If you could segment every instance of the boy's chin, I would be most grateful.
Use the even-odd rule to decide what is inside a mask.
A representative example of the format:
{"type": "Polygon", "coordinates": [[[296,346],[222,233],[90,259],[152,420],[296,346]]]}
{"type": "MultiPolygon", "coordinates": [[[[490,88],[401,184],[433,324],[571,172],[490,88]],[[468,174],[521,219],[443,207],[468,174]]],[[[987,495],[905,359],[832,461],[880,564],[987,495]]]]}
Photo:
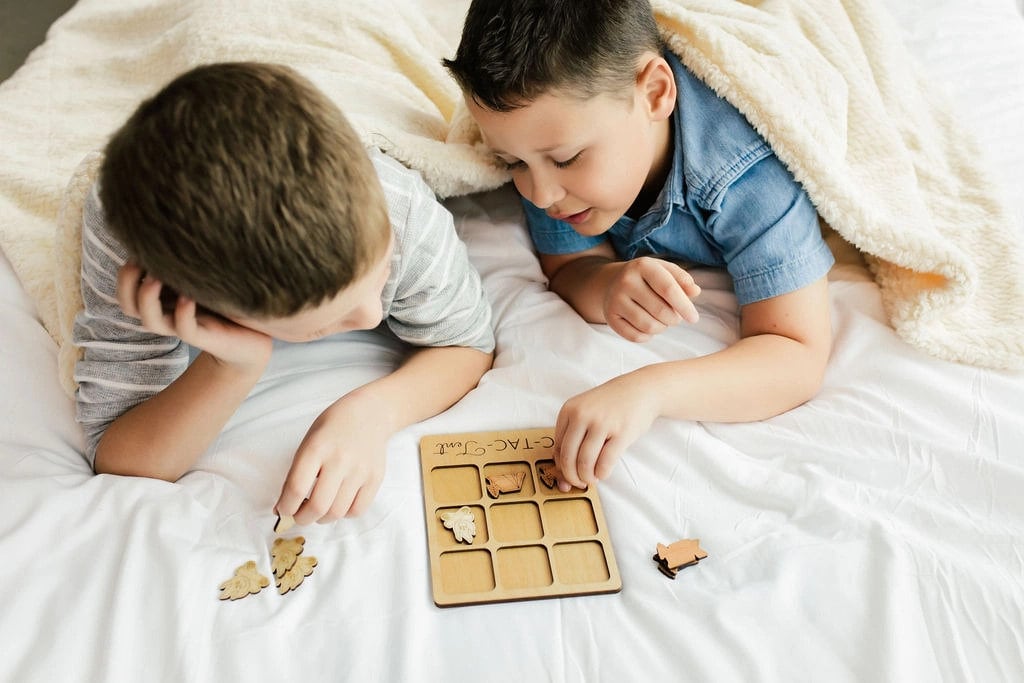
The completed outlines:
{"type": "Polygon", "coordinates": [[[584,236],[598,236],[603,234],[610,230],[617,221],[624,214],[591,208],[590,213],[583,222],[571,226],[575,231],[584,236]]]}

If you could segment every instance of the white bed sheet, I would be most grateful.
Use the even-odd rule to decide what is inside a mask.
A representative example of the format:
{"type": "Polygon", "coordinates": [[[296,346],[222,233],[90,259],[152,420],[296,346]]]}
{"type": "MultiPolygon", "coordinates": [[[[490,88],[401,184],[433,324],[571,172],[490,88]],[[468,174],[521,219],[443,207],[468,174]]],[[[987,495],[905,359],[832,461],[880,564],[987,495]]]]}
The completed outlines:
{"type": "MultiPolygon", "coordinates": [[[[899,340],[885,322],[876,286],[855,261],[838,265],[830,278],[836,344],[823,390],[811,403],[761,424],[729,425],[658,420],[599,487],[624,586],[619,594],[442,609],[431,602],[417,443],[424,434],[549,426],[566,397],[643,363],[712,351],[736,338],[736,301],[719,274],[702,272],[701,323],[671,331],[644,345],[629,344],[603,327],[587,325],[545,287],[513,195],[507,189],[449,202],[494,304],[499,350],[494,367],[471,394],[446,413],[403,431],[389,443],[387,477],[370,511],[357,519],[304,529],[307,551],[320,561],[309,582],[285,597],[270,589],[235,603],[217,601],[217,585],[250,558],[268,574],[273,504],[294,448],[317,413],[344,391],[388,371],[403,354],[398,344],[372,332],[277,349],[267,374],[194,470],[176,484],[90,474],[72,408],[57,382],[55,349],[6,261],[0,267],[0,412],[0,644],[0,681],[231,681],[237,680],[540,681],[655,680],[1024,681],[1024,375],[957,365],[927,357],[899,340]],[[654,545],[699,536],[710,557],[669,582],[651,562],[654,545]]],[[[1013,0],[893,2],[912,47],[960,104],[1006,179],[1024,175],[1024,23],[1013,0]]]]}

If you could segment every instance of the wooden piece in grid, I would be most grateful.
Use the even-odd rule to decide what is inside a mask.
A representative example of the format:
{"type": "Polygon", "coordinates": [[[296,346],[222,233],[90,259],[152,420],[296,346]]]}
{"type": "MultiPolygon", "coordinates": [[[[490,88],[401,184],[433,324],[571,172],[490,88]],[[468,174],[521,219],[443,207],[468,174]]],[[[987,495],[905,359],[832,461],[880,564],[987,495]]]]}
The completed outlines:
{"type": "Polygon", "coordinates": [[[429,435],[420,441],[426,524],[434,601],[439,607],[617,592],[622,585],[596,486],[564,493],[541,479],[554,470],[553,428],[429,435]],[[444,524],[441,516],[468,506],[476,520],[477,534],[471,546],[458,541],[444,524]],[[518,491],[502,491],[493,499],[487,484],[508,479],[522,484],[518,491]]]}

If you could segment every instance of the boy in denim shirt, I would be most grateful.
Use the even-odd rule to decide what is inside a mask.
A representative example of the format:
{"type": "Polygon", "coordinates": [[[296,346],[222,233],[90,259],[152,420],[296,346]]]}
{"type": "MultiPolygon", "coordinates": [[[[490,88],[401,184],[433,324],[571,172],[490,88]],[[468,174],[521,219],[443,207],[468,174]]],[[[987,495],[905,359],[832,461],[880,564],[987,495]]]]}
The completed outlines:
{"type": "Polygon", "coordinates": [[[455,58],[444,63],[459,83],[485,142],[508,167],[523,200],[529,229],[550,287],[589,322],[604,322],[626,339],[642,342],[674,325],[698,320],[692,300],[701,290],[679,262],[726,268],[731,275],[741,312],[741,339],[729,348],[701,357],[660,363],[629,372],[566,401],[555,426],[562,489],[590,484],[608,475],[621,453],[659,417],[723,422],[764,420],[799,405],[819,391],[832,344],[826,276],[834,260],[821,235],[815,207],[785,166],[739,112],[700,81],[663,47],[648,0],[473,0],[455,58]]]}

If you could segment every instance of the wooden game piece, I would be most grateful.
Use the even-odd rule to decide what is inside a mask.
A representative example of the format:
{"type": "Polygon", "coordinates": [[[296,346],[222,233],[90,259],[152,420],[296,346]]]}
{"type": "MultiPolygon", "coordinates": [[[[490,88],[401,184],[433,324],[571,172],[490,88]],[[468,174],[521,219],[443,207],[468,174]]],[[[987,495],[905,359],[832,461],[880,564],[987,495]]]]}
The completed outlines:
{"type": "Polygon", "coordinates": [[[671,568],[679,568],[693,564],[709,556],[699,545],[700,539],[682,539],[669,545],[657,544],[658,557],[666,562],[667,566],[671,568]]]}
{"type": "Polygon", "coordinates": [[[657,551],[652,558],[658,565],[660,571],[670,578],[674,579],[679,570],[697,563],[709,555],[699,545],[699,539],[682,539],[667,546],[661,543],[657,543],[657,551]]]}
{"type": "Polygon", "coordinates": [[[272,559],[271,568],[275,576],[279,579],[290,569],[294,566],[298,557],[303,552],[304,537],[299,536],[290,539],[280,538],[275,539],[271,551],[272,559]]]}
{"type": "Polygon", "coordinates": [[[258,572],[256,562],[251,560],[235,569],[233,576],[219,586],[221,592],[219,600],[236,600],[259,592],[265,587],[269,585],[269,579],[258,572]]]}
{"type": "MultiPolygon", "coordinates": [[[[537,464],[538,475],[541,481],[547,488],[554,489],[561,479],[561,474],[556,465],[552,463],[537,464]]],[[[589,487],[580,488],[573,486],[570,490],[574,492],[587,491],[589,487]]]]}
{"type": "Polygon", "coordinates": [[[556,466],[552,463],[544,463],[537,466],[538,474],[541,481],[547,488],[551,489],[555,487],[557,483],[559,475],[559,472],[556,466]]]}
{"type": "MultiPolygon", "coordinates": [[[[666,566],[664,562],[658,560],[656,563],[660,572],[664,574],[667,577],[674,580],[679,570],[672,569],[666,566]]],[[[658,556],[655,556],[656,561],[658,556]]]]}
{"type": "Polygon", "coordinates": [[[290,568],[281,576],[277,578],[276,583],[280,596],[288,592],[297,588],[303,583],[304,579],[312,574],[314,568],[317,564],[317,558],[310,556],[302,556],[296,558],[290,568]]]}
{"type": "Polygon", "coordinates": [[[445,512],[441,514],[441,519],[445,527],[452,530],[457,541],[472,544],[477,532],[474,514],[468,506],[462,506],[457,510],[445,512]]]}
{"type": "Polygon", "coordinates": [[[506,493],[520,492],[522,488],[526,475],[526,471],[518,471],[490,476],[485,478],[486,487],[488,494],[491,498],[498,498],[499,494],[506,493]]]}
{"type": "Polygon", "coordinates": [[[277,521],[274,527],[274,532],[277,534],[282,534],[288,531],[295,523],[294,517],[290,515],[282,515],[278,514],[277,521]]]}

